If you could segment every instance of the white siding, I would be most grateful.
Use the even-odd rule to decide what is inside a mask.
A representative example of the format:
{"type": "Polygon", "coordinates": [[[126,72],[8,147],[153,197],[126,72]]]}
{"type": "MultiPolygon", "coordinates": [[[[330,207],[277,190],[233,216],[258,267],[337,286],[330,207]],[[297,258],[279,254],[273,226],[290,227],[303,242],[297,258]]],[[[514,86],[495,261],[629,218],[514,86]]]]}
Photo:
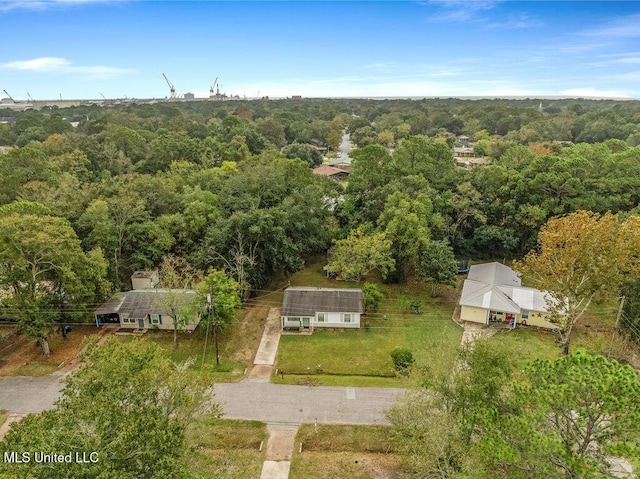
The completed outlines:
{"type": "Polygon", "coordinates": [[[325,314],[325,322],[319,322],[314,319],[313,324],[314,328],[320,328],[324,327],[331,328],[360,328],[360,313],[349,313],[351,316],[351,320],[348,324],[343,321],[343,313],[330,312],[325,314]]]}

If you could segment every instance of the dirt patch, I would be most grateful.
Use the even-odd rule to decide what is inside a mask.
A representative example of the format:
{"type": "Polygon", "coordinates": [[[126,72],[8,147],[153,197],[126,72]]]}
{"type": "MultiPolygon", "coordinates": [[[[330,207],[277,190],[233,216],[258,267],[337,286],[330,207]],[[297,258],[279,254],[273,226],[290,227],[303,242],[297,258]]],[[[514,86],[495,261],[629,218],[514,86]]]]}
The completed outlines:
{"type": "Polygon", "coordinates": [[[75,325],[65,339],[61,333],[55,333],[48,336],[51,353],[49,357],[43,357],[41,348],[34,339],[17,333],[17,329],[7,336],[5,329],[4,341],[0,344],[0,376],[39,376],[49,374],[57,370],[68,371],[73,370],[78,364],[78,355],[86,346],[85,338],[97,335],[105,337],[113,330],[103,328],[99,329],[92,325],[75,325]]]}

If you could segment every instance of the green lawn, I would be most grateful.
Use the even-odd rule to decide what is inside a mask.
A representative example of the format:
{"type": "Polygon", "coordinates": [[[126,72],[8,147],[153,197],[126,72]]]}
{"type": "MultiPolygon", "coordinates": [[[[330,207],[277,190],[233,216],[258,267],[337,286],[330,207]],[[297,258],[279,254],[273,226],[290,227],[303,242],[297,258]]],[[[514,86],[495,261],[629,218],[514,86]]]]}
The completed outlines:
{"type": "Polygon", "coordinates": [[[560,357],[561,349],[554,344],[557,337],[555,333],[526,328],[517,328],[513,330],[507,329],[502,329],[489,339],[490,342],[500,347],[512,360],[512,364],[515,369],[519,370],[523,369],[526,365],[536,359],[548,359],[553,360],[560,357]]]}
{"type": "MultiPolygon", "coordinates": [[[[311,335],[285,335],[281,336],[275,367],[284,370],[284,377],[273,378],[275,382],[294,384],[345,385],[402,387],[412,384],[413,377],[397,377],[390,356],[391,351],[397,347],[405,347],[411,350],[416,361],[414,371],[428,375],[441,373],[452,366],[463,330],[451,320],[454,306],[447,297],[431,299],[426,292],[428,288],[417,285],[388,285],[377,283],[385,295],[378,312],[361,317],[361,328],[356,330],[345,329],[317,330],[311,335]],[[411,304],[414,300],[421,302],[421,314],[411,313],[411,304]]],[[[322,270],[325,258],[317,258],[304,269],[291,277],[291,285],[309,285],[327,287],[358,287],[362,284],[327,279],[322,270]]]]}
{"type": "Polygon", "coordinates": [[[211,417],[205,417],[198,420],[189,430],[187,436],[187,461],[190,472],[197,477],[221,479],[252,478],[259,478],[262,469],[266,447],[267,433],[265,424],[255,421],[241,421],[218,419],[211,417]],[[262,452],[259,447],[264,440],[262,452]]]}
{"type": "MultiPolygon", "coordinates": [[[[241,380],[244,376],[245,369],[251,366],[254,353],[258,347],[268,312],[268,305],[251,305],[247,307],[237,311],[235,320],[218,335],[218,345],[220,365],[216,365],[216,355],[213,332],[210,331],[205,350],[206,327],[202,324],[192,333],[179,332],[178,348],[174,346],[172,331],[151,330],[141,337],[146,340],[155,342],[164,348],[173,361],[180,362],[193,357],[195,361],[190,369],[203,375],[212,382],[231,382],[241,380]]],[[[123,340],[127,340],[131,336],[122,336],[123,340]]]]}

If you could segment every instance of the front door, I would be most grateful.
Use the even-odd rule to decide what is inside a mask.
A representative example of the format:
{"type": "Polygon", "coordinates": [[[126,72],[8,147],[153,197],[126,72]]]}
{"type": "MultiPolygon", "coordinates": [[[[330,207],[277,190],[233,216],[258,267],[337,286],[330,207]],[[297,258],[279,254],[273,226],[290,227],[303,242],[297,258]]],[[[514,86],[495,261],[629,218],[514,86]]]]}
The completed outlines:
{"type": "Polygon", "coordinates": [[[309,328],[310,326],[310,318],[302,318],[302,327],[305,328],[309,328]]]}
{"type": "Polygon", "coordinates": [[[145,327],[144,323],[144,319],[138,319],[138,329],[143,330],[145,327]]]}

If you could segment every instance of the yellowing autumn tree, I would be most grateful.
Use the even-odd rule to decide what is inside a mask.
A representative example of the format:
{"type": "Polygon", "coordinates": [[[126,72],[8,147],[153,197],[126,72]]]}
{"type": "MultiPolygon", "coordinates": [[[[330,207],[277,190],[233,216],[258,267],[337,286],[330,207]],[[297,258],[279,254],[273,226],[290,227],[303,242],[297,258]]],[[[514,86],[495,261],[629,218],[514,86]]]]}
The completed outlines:
{"type": "Polygon", "coordinates": [[[564,355],[568,354],[571,331],[593,300],[611,298],[618,294],[625,275],[638,266],[640,246],[640,217],[632,216],[624,219],[615,214],[607,213],[603,215],[587,211],[578,211],[568,215],[551,218],[541,229],[538,236],[538,248],[528,253],[522,262],[516,264],[516,269],[535,282],[536,287],[548,291],[553,299],[548,306],[551,314],[551,321],[559,326],[564,355]]]}

